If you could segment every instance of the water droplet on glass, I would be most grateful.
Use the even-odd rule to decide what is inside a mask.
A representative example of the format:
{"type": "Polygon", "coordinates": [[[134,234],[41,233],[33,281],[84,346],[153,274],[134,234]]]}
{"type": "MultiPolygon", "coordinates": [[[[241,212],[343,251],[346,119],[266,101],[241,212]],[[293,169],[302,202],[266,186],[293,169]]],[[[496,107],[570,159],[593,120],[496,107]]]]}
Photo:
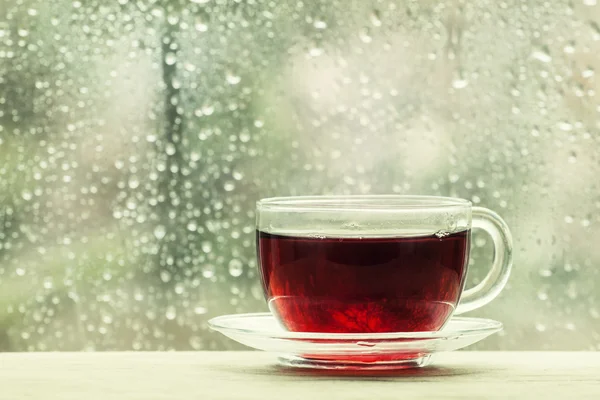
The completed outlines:
{"type": "Polygon", "coordinates": [[[171,156],[175,154],[176,152],[176,148],[174,144],[172,143],[168,143],[165,148],[165,152],[166,154],[171,156]]]}
{"type": "Polygon", "coordinates": [[[214,277],[215,275],[215,269],[214,265],[210,264],[207,264],[203,266],[202,271],[202,275],[203,277],[208,279],[214,277]]]}
{"type": "Polygon", "coordinates": [[[194,308],[194,313],[198,315],[202,315],[207,313],[208,310],[203,306],[198,306],[194,308]]]}
{"type": "Polygon", "coordinates": [[[325,29],[327,28],[327,24],[325,21],[319,20],[315,20],[313,24],[313,26],[317,29],[325,29]]]}
{"type": "Polygon", "coordinates": [[[232,174],[233,178],[237,181],[239,181],[243,179],[243,173],[239,171],[234,171],[232,174]]]}
{"type": "Polygon", "coordinates": [[[229,263],[228,267],[229,271],[229,274],[234,277],[238,277],[242,275],[243,271],[243,265],[241,261],[237,259],[232,259],[229,263]]]}
{"type": "Polygon", "coordinates": [[[454,79],[452,82],[452,84],[453,88],[458,89],[462,89],[468,86],[468,81],[464,79],[454,79]]]}
{"type": "Polygon", "coordinates": [[[208,26],[202,18],[198,17],[195,22],[194,27],[198,32],[205,32],[208,30],[208,26]]]}
{"type": "Polygon", "coordinates": [[[573,125],[571,123],[564,121],[558,124],[559,129],[566,132],[570,131],[573,129],[573,125]]]}
{"type": "Polygon", "coordinates": [[[584,69],[581,74],[583,78],[584,78],[588,79],[593,77],[595,73],[595,72],[593,69],[589,68],[585,69],[584,69]]]}
{"type": "Polygon", "coordinates": [[[170,52],[165,55],[165,63],[168,65],[174,65],[177,61],[176,55],[172,52],[170,52]]]}
{"type": "Polygon", "coordinates": [[[54,285],[53,282],[52,278],[48,277],[44,279],[43,285],[45,289],[52,289],[54,285]]]}
{"type": "Polygon", "coordinates": [[[321,48],[317,47],[312,47],[314,48],[309,49],[309,55],[312,57],[317,57],[323,54],[324,52],[325,51],[321,48]]]}
{"type": "Polygon", "coordinates": [[[139,185],[140,183],[138,179],[134,177],[131,177],[128,182],[128,187],[131,189],[136,189],[139,185]]]}
{"type": "Polygon", "coordinates": [[[231,74],[233,73],[228,73],[226,76],[226,78],[227,82],[231,85],[236,85],[240,83],[241,82],[241,78],[239,75],[231,74]]]}
{"type": "Polygon", "coordinates": [[[228,192],[230,192],[234,190],[235,188],[235,183],[231,181],[226,181],[224,185],[224,190],[228,192]]]}
{"type": "Polygon", "coordinates": [[[589,227],[591,225],[591,221],[588,219],[586,218],[581,220],[581,226],[584,227],[589,227]]]}
{"type": "Polygon", "coordinates": [[[373,39],[371,35],[370,31],[368,28],[364,28],[360,30],[359,35],[360,40],[365,43],[371,43],[373,39]]]}
{"type": "Polygon", "coordinates": [[[209,116],[213,114],[214,110],[214,106],[206,104],[200,108],[195,111],[194,114],[199,117],[204,116],[209,116]]]}
{"type": "Polygon", "coordinates": [[[183,294],[185,292],[185,288],[183,284],[179,283],[177,283],[174,288],[174,292],[179,295],[183,294]]]}
{"type": "Polygon", "coordinates": [[[204,253],[210,253],[212,249],[212,243],[208,241],[203,241],[201,245],[201,248],[204,253]]]}
{"type": "Polygon", "coordinates": [[[173,320],[177,317],[177,313],[175,307],[173,306],[168,306],[166,310],[165,315],[168,320],[173,320]]]}
{"type": "Polygon", "coordinates": [[[371,24],[376,27],[380,27],[382,24],[380,13],[378,10],[375,10],[371,13],[370,18],[371,24]]]}
{"type": "Polygon", "coordinates": [[[540,276],[544,277],[548,277],[552,276],[553,273],[552,270],[545,268],[541,269],[539,271],[540,276]]]}
{"type": "Polygon", "coordinates": [[[202,338],[198,336],[191,336],[189,340],[189,343],[191,347],[195,350],[200,350],[204,348],[204,346],[202,338]]]}
{"type": "Polygon", "coordinates": [[[548,50],[535,50],[532,54],[532,58],[539,61],[544,63],[548,63],[552,61],[552,57],[551,56],[547,51],[548,50]]]}
{"type": "Polygon", "coordinates": [[[171,273],[165,270],[162,270],[160,273],[160,277],[163,282],[166,283],[170,282],[171,280],[171,273]]]}
{"type": "Polygon", "coordinates": [[[26,190],[21,193],[22,198],[26,201],[28,201],[32,199],[33,195],[30,191],[26,190]]]}
{"type": "Polygon", "coordinates": [[[154,235],[156,238],[160,240],[161,239],[166,235],[166,230],[165,226],[161,225],[157,225],[154,230],[154,235]]]}

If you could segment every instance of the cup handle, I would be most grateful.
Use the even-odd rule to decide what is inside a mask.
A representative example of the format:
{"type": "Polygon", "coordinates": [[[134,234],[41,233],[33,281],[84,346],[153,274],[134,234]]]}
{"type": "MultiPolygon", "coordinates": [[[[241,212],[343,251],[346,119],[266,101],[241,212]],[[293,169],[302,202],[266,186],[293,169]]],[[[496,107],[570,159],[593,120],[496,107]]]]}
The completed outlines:
{"type": "Polygon", "coordinates": [[[463,292],[455,314],[461,314],[478,308],[487,304],[497,297],[507,283],[512,267],[512,250],[513,248],[512,237],[508,227],[498,214],[486,208],[478,207],[472,207],[472,227],[486,231],[492,239],[494,247],[494,257],[491,269],[483,280],[478,285],[463,292]]]}

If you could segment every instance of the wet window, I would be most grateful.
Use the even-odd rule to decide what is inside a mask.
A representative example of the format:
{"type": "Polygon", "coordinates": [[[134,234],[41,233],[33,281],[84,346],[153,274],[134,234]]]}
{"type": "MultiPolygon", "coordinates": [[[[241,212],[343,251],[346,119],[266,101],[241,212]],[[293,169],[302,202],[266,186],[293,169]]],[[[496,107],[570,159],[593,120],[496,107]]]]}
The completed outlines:
{"type": "MultiPolygon", "coordinates": [[[[4,0],[0,8],[0,350],[111,350],[222,349],[237,348],[230,340],[208,331],[206,320],[219,314],[266,310],[255,259],[254,204],[258,198],[276,195],[390,193],[458,196],[499,212],[511,227],[515,241],[514,271],[507,288],[492,304],[472,314],[504,321],[506,331],[475,346],[480,349],[597,349],[600,345],[600,252],[596,237],[600,232],[600,103],[596,70],[600,65],[600,6],[593,0],[569,2],[385,0],[379,1],[156,0],[82,1],[4,0]]],[[[469,285],[482,279],[490,261],[491,244],[486,236],[474,234],[469,285]]]]}

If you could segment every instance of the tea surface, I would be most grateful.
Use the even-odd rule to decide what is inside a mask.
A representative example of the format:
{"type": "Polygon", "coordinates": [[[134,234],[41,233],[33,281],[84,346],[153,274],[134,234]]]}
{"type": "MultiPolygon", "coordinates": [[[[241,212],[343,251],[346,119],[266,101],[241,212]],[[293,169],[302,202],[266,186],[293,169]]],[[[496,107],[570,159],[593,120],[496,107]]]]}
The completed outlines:
{"type": "Polygon", "coordinates": [[[456,307],[464,284],[469,251],[470,231],[466,230],[444,236],[338,238],[334,237],[298,237],[278,235],[257,231],[257,245],[262,284],[271,310],[287,329],[294,331],[343,333],[421,331],[439,330],[456,307]]]}

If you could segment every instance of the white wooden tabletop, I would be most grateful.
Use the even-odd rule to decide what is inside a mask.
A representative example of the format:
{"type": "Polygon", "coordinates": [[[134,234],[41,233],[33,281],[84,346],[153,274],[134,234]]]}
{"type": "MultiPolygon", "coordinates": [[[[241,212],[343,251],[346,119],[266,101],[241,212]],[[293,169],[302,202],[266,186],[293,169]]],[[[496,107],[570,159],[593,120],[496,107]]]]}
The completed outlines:
{"type": "Polygon", "coordinates": [[[289,369],[277,366],[273,355],[257,352],[230,352],[128,353],[0,353],[0,400],[72,400],[114,400],[261,399],[309,399],[410,399],[600,399],[600,352],[456,352],[439,355],[434,365],[423,369],[368,374],[336,373],[289,369]]]}

